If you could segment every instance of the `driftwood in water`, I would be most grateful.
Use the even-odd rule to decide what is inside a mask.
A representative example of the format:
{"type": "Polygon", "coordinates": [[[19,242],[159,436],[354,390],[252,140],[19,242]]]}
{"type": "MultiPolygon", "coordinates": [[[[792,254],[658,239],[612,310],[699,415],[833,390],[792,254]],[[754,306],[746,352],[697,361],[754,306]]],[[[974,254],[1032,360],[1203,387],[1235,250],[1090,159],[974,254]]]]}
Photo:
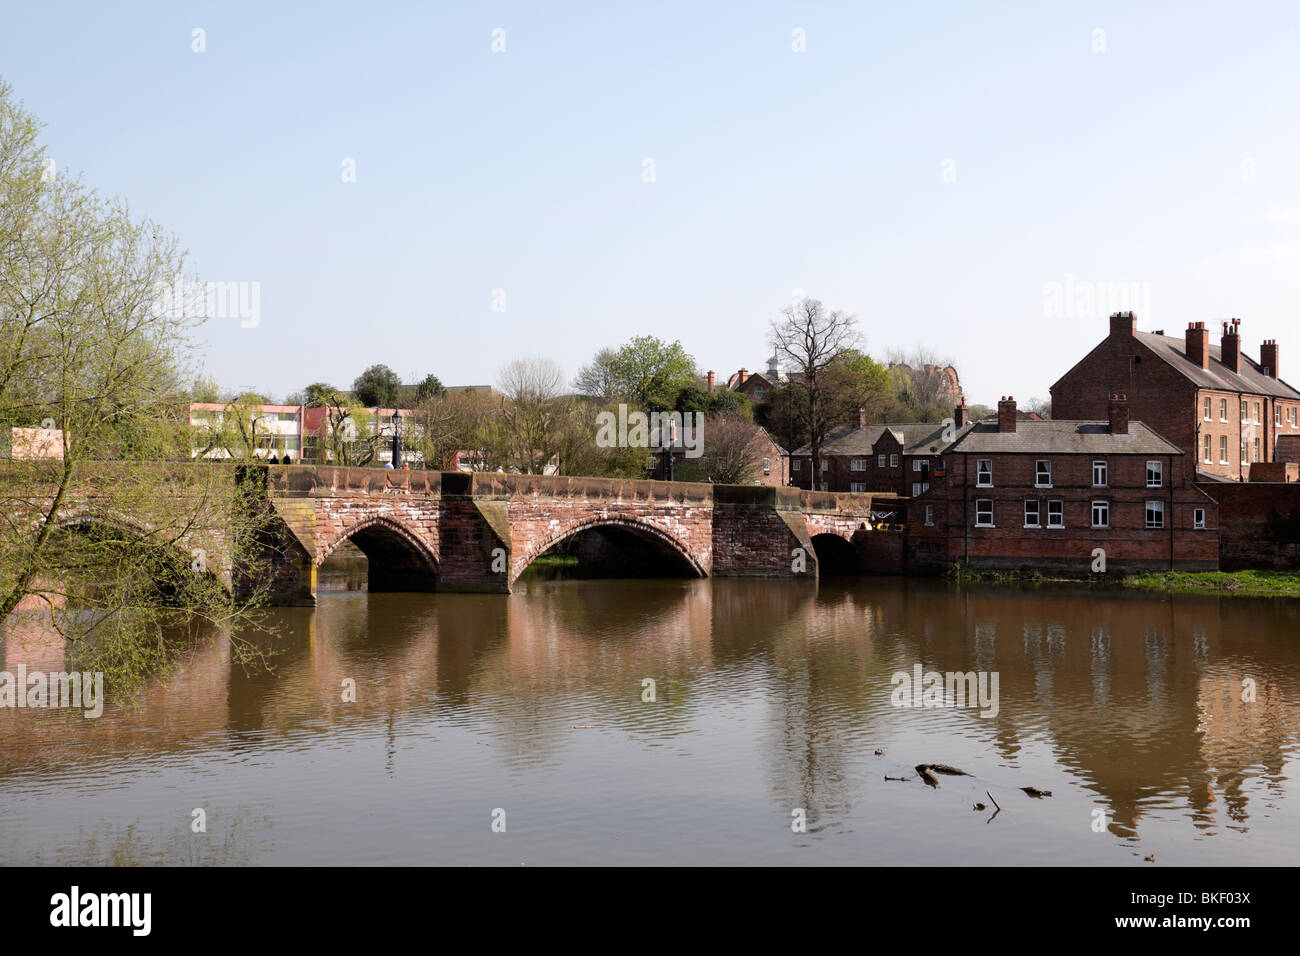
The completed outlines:
{"type": "Polygon", "coordinates": [[[939,787],[939,779],[929,765],[921,764],[914,768],[923,781],[928,785],[932,787],[939,787]]]}
{"type": "Polygon", "coordinates": [[[1049,797],[1053,794],[1051,791],[1044,790],[1031,786],[1019,788],[1030,796],[1036,798],[1049,797]]]}
{"type": "Polygon", "coordinates": [[[926,764],[930,769],[937,773],[948,775],[971,775],[964,771],[946,764],[926,764]]]}
{"type": "Polygon", "coordinates": [[[900,777],[896,777],[885,775],[884,779],[887,781],[906,781],[911,778],[900,777]]]}

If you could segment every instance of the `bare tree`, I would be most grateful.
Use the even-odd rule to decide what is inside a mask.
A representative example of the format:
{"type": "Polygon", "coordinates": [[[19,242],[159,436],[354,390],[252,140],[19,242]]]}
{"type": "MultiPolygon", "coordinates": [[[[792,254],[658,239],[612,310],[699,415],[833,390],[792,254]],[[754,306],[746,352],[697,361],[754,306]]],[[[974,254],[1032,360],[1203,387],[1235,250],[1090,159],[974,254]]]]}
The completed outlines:
{"type": "Polygon", "coordinates": [[[929,421],[950,413],[960,389],[955,367],[951,359],[925,347],[917,347],[909,352],[895,351],[890,353],[888,359],[896,404],[894,413],[904,418],[923,421],[929,421]]]}
{"type": "Polygon", "coordinates": [[[805,298],[791,304],[771,325],[771,342],[779,362],[799,376],[793,384],[800,395],[800,414],[810,439],[814,487],[820,467],[822,441],[835,423],[827,396],[823,372],[846,351],[856,346],[860,338],[855,315],[839,310],[827,310],[819,299],[805,298]]]}
{"type": "Polygon", "coordinates": [[[619,381],[615,371],[616,351],[610,348],[603,348],[596,353],[591,363],[582,367],[573,381],[573,386],[578,394],[603,401],[608,401],[619,397],[619,381]]]}
{"type": "Polygon", "coordinates": [[[559,399],[564,381],[563,370],[549,358],[531,357],[515,359],[503,366],[499,374],[499,386],[505,397],[502,419],[514,466],[526,474],[542,474],[558,452],[561,412],[559,399]]]}
{"type": "Polygon", "coordinates": [[[717,414],[705,423],[703,465],[707,474],[714,482],[724,484],[750,484],[758,475],[762,429],[739,414],[717,414]]]}

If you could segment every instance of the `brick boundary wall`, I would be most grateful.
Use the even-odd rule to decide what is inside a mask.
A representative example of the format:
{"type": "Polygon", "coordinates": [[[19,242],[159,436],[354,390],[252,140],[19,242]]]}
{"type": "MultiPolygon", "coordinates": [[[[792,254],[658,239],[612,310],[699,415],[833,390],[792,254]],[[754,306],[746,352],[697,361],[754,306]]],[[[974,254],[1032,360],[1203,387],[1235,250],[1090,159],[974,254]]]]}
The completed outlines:
{"type": "Polygon", "coordinates": [[[1267,570],[1300,570],[1300,483],[1205,483],[1198,486],[1219,503],[1220,567],[1224,570],[1260,569],[1267,570]]]}

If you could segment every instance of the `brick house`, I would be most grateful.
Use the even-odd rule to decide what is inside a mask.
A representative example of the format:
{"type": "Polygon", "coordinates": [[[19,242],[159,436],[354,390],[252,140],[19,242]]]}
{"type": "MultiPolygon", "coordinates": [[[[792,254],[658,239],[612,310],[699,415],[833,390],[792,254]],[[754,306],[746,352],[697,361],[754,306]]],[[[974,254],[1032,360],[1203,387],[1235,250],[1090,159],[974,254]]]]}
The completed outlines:
{"type": "MultiPolygon", "coordinates": [[[[755,463],[755,473],[754,484],[775,487],[788,486],[789,455],[763,427],[753,424],[753,436],[748,447],[755,463]]],[[[671,453],[674,460],[674,476],[676,480],[710,480],[706,467],[700,458],[689,458],[679,437],[672,444],[671,453]]],[[[667,480],[668,475],[664,466],[662,445],[652,435],[652,446],[648,454],[646,477],[655,480],[667,480]]],[[[703,425],[704,446],[707,447],[709,422],[705,421],[703,425]]]]}
{"type": "MultiPolygon", "coordinates": [[[[838,427],[829,432],[821,446],[821,469],[816,482],[816,490],[855,492],[890,492],[906,498],[929,490],[933,475],[942,468],[942,454],[951,441],[967,423],[965,400],[956,406],[953,423],[895,423],[867,424],[864,410],[860,411],[858,424],[838,427]]],[[[811,445],[805,445],[791,454],[791,485],[807,489],[812,488],[811,445]]]]}
{"type": "Polygon", "coordinates": [[[1204,322],[1190,323],[1182,339],[1155,332],[1139,332],[1132,311],[1111,315],[1109,335],[1051,387],[1052,419],[1093,420],[1105,417],[1109,394],[1120,391],[1128,396],[1132,415],[1169,440],[1184,453],[1187,469],[1213,477],[1248,480],[1251,463],[1283,461],[1292,436],[1300,436],[1300,392],[1278,377],[1279,351],[1276,340],[1264,340],[1257,363],[1242,350],[1239,319],[1224,323],[1220,343],[1213,347],[1204,322]]]}
{"type": "Polygon", "coordinates": [[[1167,569],[1193,570],[1218,569],[1219,550],[1217,503],[1196,485],[1182,465],[1183,452],[1143,422],[1129,422],[1129,404],[1121,394],[1109,398],[1106,420],[1018,420],[1013,397],[999,402],[997,419],[980,421],[964,428],[943,452],[944,474],[930,491],[907,502],[908,560],[911,567],[939,569],[957,563],[985,569],[1048,569],[1089,572],[1093,566],[1095,548],[1104,549],[1107,570],[1167,569]]]}

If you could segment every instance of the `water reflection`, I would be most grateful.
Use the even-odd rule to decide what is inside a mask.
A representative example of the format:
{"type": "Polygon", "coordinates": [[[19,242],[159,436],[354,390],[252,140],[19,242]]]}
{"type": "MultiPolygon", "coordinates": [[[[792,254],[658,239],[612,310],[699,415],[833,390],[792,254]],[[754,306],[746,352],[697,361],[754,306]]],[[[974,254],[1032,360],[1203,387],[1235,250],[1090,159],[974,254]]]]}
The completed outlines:
{"type": "MultiPolygon", "coordinates": [[[[1300,684],[1298,602],[1158,597],[1086,591],[956,590],[940,582],[888,579],[827,582],[533,580],[512,595],[324,593],[317,609],[278,609],[273,673],[245,673],[221,640],[194,654],[174,676],[149,684],[136,711],[111,708],[98,722],[64,712],[0,711],[0,862],[636,862],[1123,863],[1156,851],[1168,863],[1285,862],[1300,848],[1294,777],[1300,684]],[[1001,703],[993,719],[973,709],[894,707],[890,677],[918,664],[927,671],[998,671],[1001,703]],[[904,777],[920,762],[955,763],[978,778],[946,778],[936,790],[904,777]],[[994,821],[970,809],[985,787],[1014,798],[994,821]],[[189,832],[195,806],[216,822],[205,836],[189,832]],[[489,813],[506,807],[509,836],[489,832],[489,813]],[[1053,791],[1051,799],[1031,800],[1017,791],[1027,784],[1053,791]],[[795,807],[807,811],[808,834],[790,831],[795,807]],[[1104,834],[1090,828],[1096,807],[1111,821],[1104,834]],[[1243,679],[1253,682],[1255,700],[1242,700],[1243,679]],[[345,681],[355,682],[357,702],[344,700],[345,681]]],[[[58,647],[6,633],[0,665],[58,666],[58,647]]]]}

